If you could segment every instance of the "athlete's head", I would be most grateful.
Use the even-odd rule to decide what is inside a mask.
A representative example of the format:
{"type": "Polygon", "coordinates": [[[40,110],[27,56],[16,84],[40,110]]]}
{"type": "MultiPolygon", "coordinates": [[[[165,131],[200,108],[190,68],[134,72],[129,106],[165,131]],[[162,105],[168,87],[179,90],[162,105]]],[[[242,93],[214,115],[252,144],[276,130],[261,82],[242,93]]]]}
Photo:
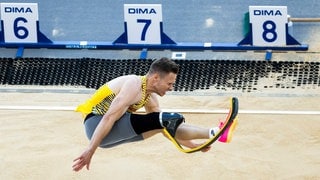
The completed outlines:
{"type": "Polygon", "coordinates": [[[148,74],[158,73],[162,76],[171,73],[177,74],[179,70],[179,66],[173,61],[167,58],[163,57],[163,58],[153,61],[153,62],[150,67],[149,70],[148,74]]]}
{"type": "Polygon", "coordinates": [[[165,95],[166,91],[170,91],[173,90],[173,86],[176,80],[177,74],[179,70],[179,66],[173,61],[167,58],[163,58],[156,60],[152,63],[148,72],[149,82],[148,82],[152,91],[156,93],[161,96],[165,95]]]}

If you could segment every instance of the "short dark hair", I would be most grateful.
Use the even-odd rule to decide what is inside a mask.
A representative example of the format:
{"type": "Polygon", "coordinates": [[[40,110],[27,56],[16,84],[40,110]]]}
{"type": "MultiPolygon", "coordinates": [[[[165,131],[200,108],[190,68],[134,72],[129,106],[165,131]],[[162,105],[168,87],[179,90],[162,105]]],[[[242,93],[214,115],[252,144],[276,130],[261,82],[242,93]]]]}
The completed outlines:
{"type": "Polygon", "coordinates": [[[179,65],[177,64],[172,60],[168,58],[164,57],[157,60],[153,61],[149,69],[148,73],[150,74],[159,73],[161,75],[172,73],[177,74],[179,70],[179,65]]]}

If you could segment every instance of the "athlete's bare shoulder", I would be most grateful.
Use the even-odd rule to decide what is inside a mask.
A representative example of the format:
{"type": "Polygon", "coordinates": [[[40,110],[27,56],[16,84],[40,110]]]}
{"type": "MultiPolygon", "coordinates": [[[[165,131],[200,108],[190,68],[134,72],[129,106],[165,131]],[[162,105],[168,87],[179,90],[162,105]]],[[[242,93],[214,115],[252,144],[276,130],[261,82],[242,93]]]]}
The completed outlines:
{"type": "Polygon", "coordinates": [[[129,85],[133,88],[140,88],[142,83],[141,80],[140,76],[134,75],[124,75],[111,80],[112,81],[107,82],[107,86],[108,85],[110,89],[112,89],[115,94],[117,94],[125,84],[131,84],[129,85]]]}

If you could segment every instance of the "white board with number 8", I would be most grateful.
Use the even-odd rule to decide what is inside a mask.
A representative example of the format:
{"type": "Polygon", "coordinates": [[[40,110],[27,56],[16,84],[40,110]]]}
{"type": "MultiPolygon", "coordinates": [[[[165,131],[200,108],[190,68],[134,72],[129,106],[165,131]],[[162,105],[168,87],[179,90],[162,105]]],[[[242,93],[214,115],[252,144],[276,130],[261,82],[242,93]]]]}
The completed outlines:
{"type": "Polygon", "coordinates": [[[127,25],[127,32],[128,44],[161,44],[161,33],[160,22],[162,22],[162,9],[161,4],[124,4],[124,19],[127,25]]]}
{"type": "Polygon", "coordinates": [[[286,34],[287,12],[287,6],[249,6],[249,12],[250,22],[252,25],[252,30],[253,46],[286,46],[286,34]]]}

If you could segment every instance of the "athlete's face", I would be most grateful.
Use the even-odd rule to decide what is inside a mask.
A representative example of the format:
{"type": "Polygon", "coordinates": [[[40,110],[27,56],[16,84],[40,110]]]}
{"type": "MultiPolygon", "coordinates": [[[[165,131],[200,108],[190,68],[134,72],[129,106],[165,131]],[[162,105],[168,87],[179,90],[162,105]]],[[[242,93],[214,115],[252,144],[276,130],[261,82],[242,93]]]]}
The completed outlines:
{"type": "Polygon", "coordinates": [[[172,73],[168,73],[170,74],[167,74],[162,77],[159,75],[155,84],[156,93],[161,96],[163,96],[165,95],[167,91],[172,91],[173,89],[174,84],[176,80],[177,74],[172,73]]]}

